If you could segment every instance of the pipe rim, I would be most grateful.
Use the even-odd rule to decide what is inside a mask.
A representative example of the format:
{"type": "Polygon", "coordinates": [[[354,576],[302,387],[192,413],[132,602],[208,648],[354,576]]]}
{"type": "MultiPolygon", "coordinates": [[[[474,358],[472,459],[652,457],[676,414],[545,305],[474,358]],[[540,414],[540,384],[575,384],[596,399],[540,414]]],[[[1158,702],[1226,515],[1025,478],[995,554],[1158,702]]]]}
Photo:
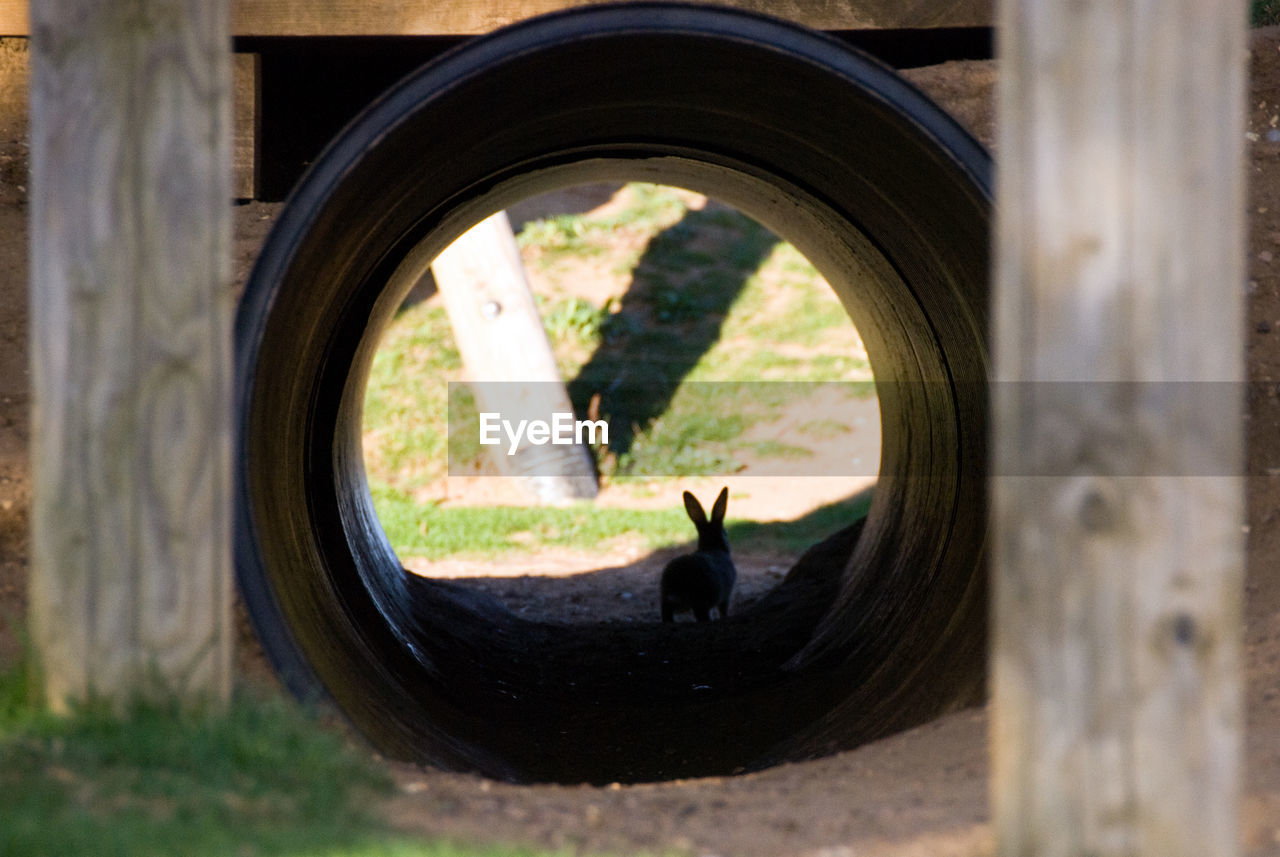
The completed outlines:
{"type": "MultiPolygon", "coordinates": [[[[791,206],[814,224],[828,220],[823,241],[776,227],[830,277],[843,245],[861,269],[876,269],[885,302],[865,299],[837,273],[860,330],[871,331],[877,375],[892,385],[881,415],[889,445],[881,452],[883,485],[836,602],[778,680],[836,663],[871,691],[851,694],[748,761],[805,757],[820,743],[857,741],[913,719],[881,712],[876,723],[848,724],[869,701],[903,698],[902,671],[889,676],[871,660],[916,658],[906,697],[921,697],[919,672],[944,642],[956,651],[971,652],[983,548],[985,428],[985,237],[990,197],[990,167],[984,151],[951,120],[892,71],[829,38],[759,16],[683,5],[642,4],[558,13],[521,24],[463,47],[407,79],[363,113],[325,152],[292,195],[257,263],[237,318],[238,440],[237,573],[263,646],[292,691],[303,697],[329,696],[363,733],[389,754],[514,779],[530,778],[528,768],[465,738],[457,706],[422,698],[439,679],[436,659],[425,647],[400,568],[372,511],[359,446],[360,402],[379,326],[399,302],[406,260],[441,245],[531,177],[636,167],[644,174],[741,179],[738,189],[706,188],[769,225],[791,206]],[[829,116],[815,115],[812,135],[784,126],[804,112],[767,102],[776,112],[750,128],[797,147],[810,163],[787,162],[767,145],[724,145],[729,134],[742,129],[752,93],[740,93],[736,113],[678,80],[666,81],[672,103],[638,108],[627,98],[641,80],[593,91],[597,101],[577,114],[595,136],[545,143],[546,117],[511,99],[501,122],[489,120],[489,151],[457,146],[446,153],[484,162],[449,185],[394,174],[415,142],[500,84],[528,88],[528,64],[549,74],[586,57],[639,56],[636,45],[663,46],[665,64],[703,71],[727,100],[734,92],[700,52],[735,61],[737,73],[767,65],[825,84],[814,103],[843,107],[914,147],[895,168],[916,167],[945,183],[930,225],[895,226],[920,204],[885,190],[887,179],[855,172],[824,188],[817,178],[849,155],[795,143],[819,137],[837,149],[829,116]],[[935,619],[938,640],[918,640],[905,655],[898,634],[910,636],[908,609],[893,610],[885,587],[907,579],[917,608],[935,619]],[[771,207],[733,198],[754,183],[779,195],[771,207]],[[887,211],[855,212],[852,196],[870,187],[887,211]],[[368,229],[361,241],[351,241],[351,221],[368,229]],[[966,606],[940,611],[939,598],[966,606]],[[377,191],[396,190],[392,204],[377,191]],[[914,243],[920,258],[903,258],[914,243]]],[[[853,161],[891,157],[888,145],[865,143],[853,161]]],[[[897,186],[928,191],[919,177],[907,176],[897,186]]],[[[485,611],[464,598],[456,609],[485,611]]],[[[571,97],[556,102],[572,113],[571,97]]]]}

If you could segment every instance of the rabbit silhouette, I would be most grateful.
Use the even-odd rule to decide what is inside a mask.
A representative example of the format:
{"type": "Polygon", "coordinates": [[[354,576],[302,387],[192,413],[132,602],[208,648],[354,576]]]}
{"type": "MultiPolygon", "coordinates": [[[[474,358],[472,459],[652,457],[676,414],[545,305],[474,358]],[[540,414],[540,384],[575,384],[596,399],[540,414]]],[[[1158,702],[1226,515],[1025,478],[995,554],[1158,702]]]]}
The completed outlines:
{"type": "Polygon", "coordinates": [[[695,495],[687,491],[682,493],[687,513],[697,529],[697,550],[677,557],[665,566],[661,577],[660,596],[662,622],[672,622],[676,613],[691,611],[698,622],[709,620],[712,608],[716,609],[721,619],[727,616],[736,574],[723,524],[727,507],[728,489],[724,486],[713,505],[710,520],[695,495]]]}

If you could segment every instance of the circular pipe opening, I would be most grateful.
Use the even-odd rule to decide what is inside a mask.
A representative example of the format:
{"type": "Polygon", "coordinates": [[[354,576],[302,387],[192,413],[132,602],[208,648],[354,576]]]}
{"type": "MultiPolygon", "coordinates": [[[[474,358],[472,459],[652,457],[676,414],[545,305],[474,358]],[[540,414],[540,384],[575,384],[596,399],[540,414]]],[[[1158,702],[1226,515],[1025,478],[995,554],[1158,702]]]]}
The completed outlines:
{"type": "MultiPolygon", "coordinates": [[[[543,327],[565,385],[528,381],[528,360],[506,335],[492,332],[463,348],[459,340],[477,323],[513,324],[506,314],[485,315],[489,301],[516,302],[516,320],[529,327],[520,296],[482,275],[477,292],[429,276],[419,280],[381,333],[364,401],[364,460],[376,512],[402,565],[423,578],[452,579],[494,595],[519,616],[561,623],[649,622],[659,615],[659,582],[665,562],[692,548],[695,531],[681,504],[682,489],[707,498],[729,486],[728,537],[737,571],[733,609],[750,606],[778,581],[805,548],[866,512],[880,463],[879,409],[867,355],[856,330],[827,282],[791,244],[724,201],[683,188],[645,183],[582,183],[520,201],[508,213],[543,325],[520,335],[538,339],[543,327]],[[521,408],[529,395],[591,421],[589,452],[530,444],[514,418],[503,429],[490,423],[486,445],[481,445],[479,413],[521,408]],[[469,377],[489,371],[490,361],[505,362],[507,374],[527,380],[471,385],[469,377]],[[589,483],[592,463],[600,476],[598,497],[589,483]],[[503,357],[468,349],[509,350],[503,357]]],[[[510,249],[495,240],[490,251],[505,259],[510,249]]]]}
{"type": "Polygon", "coordinates": [[[981,694],[985,629],[985,337],[989,164],[979,145],[894,72],[826,37],[769,19],[724,10],[648,4],[583,10],[536,19],[476,41],[407,79],[354,122],[311,169],[282,213],[252,274],[237,322],[240,434],[237,566],[241,587],[267,652],[295,693],[328,695],[372,742],[393,756],[511,779],[606,782],[727,773],[822,754],[922,722],[981,694]],[[809,550],[769,598],[721,623],[616,629],[602,646],[599,629],[526,623],[479,593],[404,573],[379,524],[365,482],[360,434],[364,385],[380,331],[432,258],[471,224],[523,197],[572,182],[640,179],[688,187],[729,202],[788,239],[827,277],[862,334],[876,373],[883,439],[879,483],[870,513],[809,550]],[[672,662],[705,672],[706,680],[672,682],[672,662]]]}

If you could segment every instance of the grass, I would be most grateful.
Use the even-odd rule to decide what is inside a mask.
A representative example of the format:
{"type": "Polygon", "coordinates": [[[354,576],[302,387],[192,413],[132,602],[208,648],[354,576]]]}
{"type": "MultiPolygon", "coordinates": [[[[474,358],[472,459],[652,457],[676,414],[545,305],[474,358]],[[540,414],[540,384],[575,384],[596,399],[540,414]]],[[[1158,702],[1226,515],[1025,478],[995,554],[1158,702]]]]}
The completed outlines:
{"type": "MultiPolygon", "coordinates": [[[[873,394],[870,369],[858,338],[830,287],[799,252],[750,218],[722,206],[693,207],[690,193],[659,186],[633,183],[600,213],[556,216],[526,224],[517,237],[553,350],[579,416],[593,409],[610,424],[610,443],[593,449],[603,483],[623,485],[663,478],[736,473],[752,458],[806,460],[807,447],[841,435],[839,426],[767,442],[749,438],[751,427],[774,420],[813,392],[810,385],[839,381],[853,398],[873,394]],[[585,273],[608,282],[583,294],[580,281],[585,273]]],[[[437,300],[405,307],[393,322],[374,361],[365,402],[365,457],[374,504],[394,547],[402,556],[441,557],[459,551],[482,555],[531,546],[589,545],[628,534],[654,547],[682,541],[687,535],[682,513],[624,513],[619,510],[457,510],[436,506],[443,475],[485,470],[474,406],[464,398],[450,402],[447,381],[463,375],[446,314],[437,300]]]]}
{"type": "Polygon", "coordinates": [[[384,335],[383,343],[375,355],[365,398],[364,439],[365,460],[372,480],[411,493],[443,477],[446,470],[448,394],[447,379],[461,372],[462,362],[451,336],[451,330],[445,309],[439,302],[422,302],[401,311],[397,320],[384,335]]]}
{"type": "Polygon", "coordinates": [[[863,491],[845,500],[820,507],[796,520],[783,522],[729,521],[726,525],[726,533],[734,550],[748,550],[798,555],[811,546],[868,514],[873,497],[873,491],[863,491]]]}
{"type": "Polygon", "coordinates": [[[526,262],[544,271],[551,270],[565,260],[575,261],[585,256],[602,256],[613,252],[620,233],[652,234],[678,223],[686,211],[686,204],[680,195],[657,185],[638,183],[630,186],[630,205],[609,215],[592,217],[573,215],[560,215],[526,224],[517,237],[517,243],[525,253],[526,262]]]}
{"type": "Polygon", "coordinates": [[[391,830],[378,817],[376,804],[394,789],[387,772],[284,699],[240,693],[225,710],[185,708],[173,702],[137,702],[120,714],[102,702],[77,706],[68,716],[52,716],[34,701],[32,674],[23,668],[0,664],[0,853],[9,857],[170,857],[206,857],[515,857],[533,852],[465,847],[449,843],[415,840],[391,830]]]}
{"type": "Polygon", "coordinates": [[[1251,0],[1250,7],[1250,24],[1254,27],[1260,27],[1280,24],[1280,0],[1251,0]]]}
{"type": "Polygon", "coordinates": [[[525,550],[532,544],[547,547],[597,546],[617,538],[634,537],[650,548],[688,541],[690,525],[683,509],[655,510],[612,508],[596,508],[588,504],[563,507],[489,506],[460,506],[431,509],[427,514],[412,498],[382,489],[377,490],[374,497],[381,520],[400,555],[437,559],[449,556],[485,557],[512,550],[525,550]]]}
{"type": "MultiPolygon", "coordinates": [[[[566,507],[480,506],[441,507],[424,516],[420,506],[407,497],[385,494],[375,497],[383,523],[401,554],[435,560],[453,556],[481,558],[531,547],[597,547],[616,539],[633,538],[649,549],[690,543],[690,524],[682,508],[660,509],[597,508],[586,504],[566,507]]],[[[822,507],[795,521],[766,523],[730,518],[725,525],[734,550],[741,552],[765,551],[796,554],[860,517],[867,515],[871,493],[865,492],[847,500],[822,507]]]]}

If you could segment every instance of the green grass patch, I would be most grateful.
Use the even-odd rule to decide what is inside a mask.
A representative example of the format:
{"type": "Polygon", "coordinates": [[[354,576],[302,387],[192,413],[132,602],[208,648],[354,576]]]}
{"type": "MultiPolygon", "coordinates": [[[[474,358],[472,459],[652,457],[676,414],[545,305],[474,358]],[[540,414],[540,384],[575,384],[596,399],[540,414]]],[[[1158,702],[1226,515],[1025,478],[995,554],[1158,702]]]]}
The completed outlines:
{"type": "Polygon", "coordinates": [[[1250,24],[1254,27],[1270,26],[1280,24],[1280,0],[1251,0],[1250,7],[1250,24]]]}
{"type": "Polygon", "coordinates": [[[67,716],[50,715],[33,701],[32,676],[20,666],[0,668],[0,854],[16,857],[143,857],[252,855],[270,857],[533,857],[534,852],[416,840],[390,830],[377,814],[377,802],[390,794],[394,785],[385,770],[285,699],[240,693],[225,710],[184,707],[172,702],[135,703],[122,714],[101,703],[79,705],[67,716]]]}
{"type": "Polygon", "coordinates": [[[865,490],[850,498],[821,507],[793,521],[776,522],[730,521],[726,524],[726,532],[730,543],[734,550],[768,551],[796,555],[868,514],[874,494],[873,490],[865,490]]]}
{"type": "MultiPolygon", "coordinates": [[[[434,560],[457,556],[480,559],[529,550],[532,545],[547,547],[594,547],[622,538],[637,539],[649,550],[694,543],[692,526],[682,508],[656,509],[597,508],[585,503],[567,507],[487,506],[434,507],[425,511],[408,497],[385,494],[377,499],[383,525],[394,545],[403,546],[404,555],[434,560]]],[[[865,514],[870,506],[871,492],[864,492],[852,498],[825,506],[795,521],[762,523],[730,518],[726,525],[734,551],[765,550],[798,553],[865,514]]]]}
{"type": "Polygon", "coordinates": [[[550,340],[556,342],[575,341],[580,344],[591,346],[598,344],[605,324],[611,313],[613,302],[609,301],[598,307],[580,296],[560,300],[542,313],[543,323],[550,340]]]}
{"type": "MultiPolygon", "coordinates": [[[[238,698],[225,713],[186,710],[174,704],[137,703],[121,716],[104,704],[83,704],[66,717],[54,717],[34,707],[10,707],[0,725],[0,853],[77,855],[280,854],[335,853],[365,845],[381,830],[368,812],[369,800],[390,790],[390,781],[371,764],[346,749],[337,737],[320,729],[283,702],[238,698]]],[[[3,682],[21,681],[10,674],[3,682]]]]}
{"type": "Polygon", "coordinates": [[[542,270],[553,271],[567,259],[576,260],[610,254],[620,232],[644,235],[654,234],[680,221],[687,209],[684,199],[670,188],[644,183],[635,183],[627,186],[628,204],[610,215],[560,215],[528,222],[517,236],[517,245],[526,251],[526,264],[532,264],[542,270]]]}
{"type": "Polygon", "coordinates": [[[462,362],[453,341],[447,314],[439,302],[422,302],[403,310],[387,331],[371,367],[364,405],[364,449],[367,468],[372,476],[407,491],[417,490],[444,475],[447,465],[448,378],[461,372],[462,362]]]}
{"type": "Polygon", "coordinates": [[[529,549],[531,545],[547,547],[593,547],[617,538],[630,537],[640,539],[649,549],[689,541],[692,529],[683,509],[656,509],[597,508],[586,503],[567,507],[482,506],[423,507],[409,497],[381,488],[374,498],[383,526],[390,540],[403,555],[435,559],[457,555],[477,558],[489,557],[506,552],[529,549]]]}

